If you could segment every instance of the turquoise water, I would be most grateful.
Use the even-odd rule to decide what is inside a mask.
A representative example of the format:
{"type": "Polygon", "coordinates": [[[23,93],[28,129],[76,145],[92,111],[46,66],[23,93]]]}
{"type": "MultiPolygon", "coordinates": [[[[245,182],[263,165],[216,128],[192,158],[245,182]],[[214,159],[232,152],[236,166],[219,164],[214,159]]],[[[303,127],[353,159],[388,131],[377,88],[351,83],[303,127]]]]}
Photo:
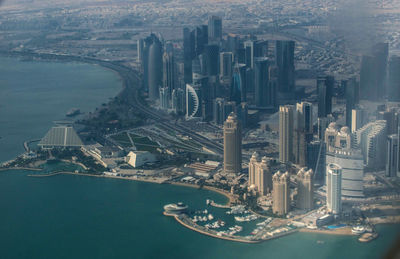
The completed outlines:
{"type": "MultiPolygon", "coordinates": [[[[161,215],[163,204],[180,201],[190,204],[191,209],[205,209],[205,199],[210,198],[220,203],[225,202],[225,197],[206,190],[198,190],[185,187],[71,175],[62,175],[40,178],[27,177],[32,172],[22,171],[0,172],[0,258],[213,258],[379,258],[390,246],[400,229],[400,225],[386,225],[378,226],[379,238],[371,243],[359,243],[355,237],[349,237],[302,233],[298,233],[259,244],[245,244],[216,239],[194,232],[179,225],[174,219],[161,215]]],[[[95,66],[72,63],[21,62],[17,60],[0,58],[0,135],[8,137],[0,140],[0,161],[9,159],[22,151],[22,142],[28,139],[42,136],[51,125],[51,121],[61,119],[70,107],[78,107],[86,111],[93,110],[95,106],[105,101],[120,89],[119,77],[109,71],[95,66]],[[45,84],[52,84],[56,81],[60,81],[60,85],[53,89],[45,84]],[[12,71],[21,78],[14,78],[3,71],[12,71]],[[87,88],[87,84],[82,84],[78,82],[92,82],[92,88],[87,88]],[[66,82],[77,82],[74,86],[66,82]]]]}
{"type": "Polygon", "coordinates": [[[122,84],[117,74],[98,66],[79,63],[66,63],[31,61],[23,62],[17,59],[0,57],[0,162],[8,160],[23,152],[23,141],[41,138],[49,129],[53,125],[53,121],[68,119],[64,116],[71,108],[76,107],[83,112],[92,112],[103,103],[107,102],[110,97],[114,97],[122,88],[122,84]]]}

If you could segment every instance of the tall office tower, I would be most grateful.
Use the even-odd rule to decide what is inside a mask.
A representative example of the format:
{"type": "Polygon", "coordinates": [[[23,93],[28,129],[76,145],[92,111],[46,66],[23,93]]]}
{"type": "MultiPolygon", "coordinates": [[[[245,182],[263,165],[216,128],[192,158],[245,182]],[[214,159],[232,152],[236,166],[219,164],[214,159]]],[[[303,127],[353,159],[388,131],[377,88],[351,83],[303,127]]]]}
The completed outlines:
{"type": "Polygon", "coordinates": [[[160,103],[160,107],[165,110],[169,109],[170,107],[170,103],[169,98],[170,100],[170,96],[169,92],[170,92],[168,87],[163,87],[159,88],[160,103]]]}
{"type": "Polygon", "coordinates": [[[260,40],[256,40],[258,41],[254,41],[254,58],[261,57],[267,57],[268,55],[268,41],[260,40]]]}
{"type": "Polygon", "coordinates": [[[389,135],[387,139],[387,151],[386,172],[386,176],[389,177],[397,177],[398,175],[398,170],[400,161],[399,160],[399,136],[395,134],[391,135],[389,135]]]}
{"type": "Polygon", "coordinates": [[[173,52],[164,52],[163,57],[163,86],[164,88],[168,88],[168,95],[171,96],[172,92],[176,87],[176,70],[173,52]]]}
{"type": "Polygon", "coordinates": [[[351,132],[354,132],[363,126],[364,126],[367,121],[368,117],[367,111],[362,107],[363,106],[358,105],[353,109],[352,110],[352,116],[351,114],[352,119],[351,128],[351,132]]]}
{"type": "Polygon", "coordinates": [[[151,100],[155,100],[159,98],[159,89],[162,85],[163,76],[162,73],[162,43],[156,35],[152,34],[151,36],[153,41],[149,49],[148,72],[148,83],[149,87],[148,91],[149,93],[149,97],[151,100]]]}
{"type": "Polygon", "coordinates": [[[188,84],[192,83],[192,61],[195,56],[195,33],[188,28],[184,28],[183,31],[183,49],[184,71],[184,84],[188,84]]]}
{"type": "Polygon", "coordinates": [[[225,121],[224,114],[225,99],[221,98],[217,98],[213,100],[213,122],[219,125],[222,125],[224,122],[225,121]]]}
{"type": "Polygon", "coordinates": [[[204,48],[208,43],[208,26],[206,25],[201,25],[200,27],[196,27],[195,32],[195,50],[196,56],[197,56],[203,53],[204,49],[204,48]]]}
{"type": "Polygon", "coordinates": [[[387,129],[387,135],[397,134],[398,128],[398,123],[397,118],[398,120],[398,115],[395,108],[390,109],[389,107],[388,109],[384,111],[378,112],[377,119],[380,120],[384,120],[386,121],[387,129]]]}
{"type": "Polygon", "coordinates": [[[256,106],[259,107],[267,107],[268,96],[266,95],[270,92],[268,90],[269,84],[268,75],[269,77],[269,62],[268,58],[256,58],[254,62],[254,67],[255,81],[254,79],[255,90],[254,97],[256,106]]]}
{"type": "Polygon", "coordinates": [[[334,83],[334,78],[331,76],[327,76],[323,77],[318,77],[317,81],[318,103],[318,117],[326,117],[327,115],[332,113],[332,102],[334,83]]]}
{"type": "Polygon", "coordinates": [[[241,102],[237,107],[237,114],[242,126],[242,128],[246,128],[248,124],[248,104],[245,102],[241,102]]]}
{"type": "Polygon", "coordinates": [[[325,184],[325,179],[326,163],[325,161],[326,147],[325,143],[319,140],[314,140],[307,144],[306,161],[306,166],[309,168],[313,169],[314,173],[314,177],[315,181],[321,184],[325,184]]]}
{"type": "Polygon", "coordinates": [[[364,163],[363,157],[360,151],[352,148],[352,134],[347,126],[343,127],[339,130],[335,123],[331,123],[326,130],[325,137],[326,150],[325,159],[327,164],[332,163],[336,163],[342,166],[342,181],[341,179],[342,196],[351,197],[364,197],[363,191],[364,163]]]}
{"type": "Polygon", "coordinates": [[[279,111],[279,159],[282,163],[291,162],[293,161],[293,134],[294,112],[294,105],[286,105],[284,106],[280,106],[279,111]]]}
{"type": "Polygon", "coordinates": [[[389,45],[390,44],[381,42],[376,44],[372,47],[372,53],[374,56],[375,60],[375,64],[374,69],[376,73],[377,84],[375,87],[376,91],[374,92],[377,94],[376,98],[381,99],[385,96],[386,91],[387,69],[388,61],[389,49],[389,45]]]}
{"type": "Polygon", "coordinates": [[[250,40],[244,42],[245,56],[245,63],[247,67],[252,68],[253,68],[254,64],[254,41],[250,40]]]}
{"type": "Polygon", "coordinates": [[[183,114],[185,110],[185,94],[184,90],[180,88],[177,88],[172,91],[171,106],[173,110],[174,110],[176,114],[183,114]]]}
{"type": "Polygon", "coordinates": [[[239,36],[234,34],[229,33],[227,37],[226,48],[228,51],[232,52],[236,52],[236,51],[239,47],[239,36]]]}
{"type": "Polygon", "coordinates": [[[318,135],[318,139],[323,140],[325,139],[325,131],[328,126],[331,122],[335,121],[334,117],[330,114],[326,117],[318,117],[317,121],[318,135]]]}
{"type": "Polygon", "coordinates": [[[204,46],[204,53],[206,60],[207,71],[207,75],[212,76],[217,76],[218,74],[219,54],[219,46],[214,44],[209,44],[204,46]]]}
{"type": "Polygon", "coordinates": [[[272,191],[272,177],[270,165],[268,159],[264,156],[260,162],[259,155],[255,152],[252,156],[250,160],[249,167],[249,184],[248,184],[251,189],[255,189],[261,196],[265,196],[272,191]]]}
{"type": "Polygon", "coordinates": [[[295,121],[294,128],[293,150],[294,158],[295,163],[301,166],[306,166],[307,148],[307,143],[313,139],[313,132],[312,109],[312,104],[307,102],[296,103],[295,121]]]}
{"type": "Polygon", "coordinates": [[[297,200],[296,204],[299,209],[308,210],[309,210],[313,209],[314,205],[314,190],[313,186],[314,184],[313,177],[314,179],[313,174],[314,174],[312,169],[308,170],[305,169],[307,168],[303,168],[298,171],[296,179],[297,179],[298,192],[297,195],[297,200]]]}
{"type": "Polygon", "coordinates": [[[150,35],[143,40],[143,50],[141,56],[142,57],[141,64],[141,68],[143,72],[143,85],[145,90],[148,91],[149,89],[149,81],[148,83],[149,75],[149,51],[150,47],[153,42],[153,39],[151,35],[150,35]]]}
{"type": "Polygon", "coordinates": [[[142,63],[143,59],[143,55],[144,41],[143,39],[139,39],[138,41],[137,39],[137,61],[140,63],[142,63]]]}
{"type": "Polygon", "coordinates": [[[268,78],[269,78],[268,82],[269,86],[268,85],[267,99],[266,103],[271,107],[276,108],[277,106],[277,100],[278,78],[279,74],[278,67],[276,66],[269,66],[269,72],[268,70],[269,75],[268,78]]]}
{"type": "Polygon", "coordinates": [[[278,91],[285,93],[290,93],[294,92],[295,88],[295,74],[294,59],[294,55],[295,41],[276,41],[275,55],[276,65],[278,66],[279,72],[278,82],[279,86],[278,91]]]}
{"type": "Polygon", "coordinates": [[[359,101],[359,85],[355,78],[350,78],[352,79],[347,80],[345,84],[345,89],[346,109],[346,124],[351,130],[352,126],[352,110],[355,108],[359,101]]]}
{"type": "Polygon", "coordinates": [[[288,173],[288,172],[282,174],[282,173],[278,171],[278,172],[274,174],[272,178],[273,184],[273,213],[279,215],[283,215],[287,214],[290,210],[290,177],[288,173]]]}
{"type": "Polygon", "coordinates": [[[201,102],[202,104],[201,95],[201,89],[199,85],[195,85],[187,84],[186,87],[186,116],[185,116],[187,120],[195,118],[201,118],[201,102]]]}
{"type": "Polygon", "coordinates": [[[243,64],[235,63],[233,70],[233,75],[230,93],[230,100],[235,102],[238,104],[242,102],[242,101],[246,101],[246,66],[243,64]]]}
{"type": "Polygon", "coordinates": [[[354,132],[354,137],[353,146],[361,149],[362,154],[364,159],[364,163],[368,168],[379,169],[385,167],[386,158],[386,154],[387,146],[386,148],[387,140],[387,136],[386,131],[387,127],[386,125],[386,121],[382,120],[371,122],[365,125],[361,128],[354,132]]]}
{"type": "Polygon", "coordinates": [[[221,17],[216,16],[212,15],[213,16],[209,16],[208,21],[208,37],[210,41],[215,41],[220,42],[222,39],[222,21],[221,17]]]}
{"type": "Polygon", "coordinates": [[[340,214],[342,207],[341,192],[342,188],[341,187],[342,169],[339,165],[330,163],[332,164],[327,165],[326,188],[326,198],[327,210],[333,214],[340,214]]]}
{"type": "Polygon", "coordinates": [[[241,125],[235,113],[231,113],[228,117],[224,124],[224,172],[232,174],[236,174],[240,173],[241,169],[242,159],[242,142],[241,129],[241,125]]]}
{"type": "Polygon", "coordinates": [[[388,74],[388,96],[390,101],[400,101],[400,56],[392,56],[390,59],[389,63],[388,74]]]}
{"type": "Polygon", "coordinates": [[[221,52],[220,55],[220,80],[222,84],[226,85],[230,85],[232,81],[233,67],[233,53],[231,52],[221,52]]]}
{"type": "Polygon", "coordinates": [[[246,64],[247,66],[246,61],[246,48],[245,50],[244,45],[240,44],[238,48],[236,50],[235,48],[234,57],[235,61],[236,61],[241,64],[246,64]]]}
{"type": "Polygon", "coordinates": [[[379,43],[372,47],[371,54],[362,56],[362,59],[360,73],[360,98],[366,100],[370,100],[374,101],[381,100],[385,93],[385,88],[387,68],[388,48],[388,43],[379,43]]]}

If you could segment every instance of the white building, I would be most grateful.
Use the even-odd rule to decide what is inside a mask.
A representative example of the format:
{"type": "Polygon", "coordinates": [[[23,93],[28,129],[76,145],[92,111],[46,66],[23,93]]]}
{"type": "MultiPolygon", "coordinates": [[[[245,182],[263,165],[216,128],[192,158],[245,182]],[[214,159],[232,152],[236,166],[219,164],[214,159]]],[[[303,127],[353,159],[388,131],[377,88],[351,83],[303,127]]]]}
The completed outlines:
{"type": "Polygon", "coordinates": [[[130,151],[127,156],[126,158],[126,162],[134,168],[139,167],[147,163],[155,162],[156,160],[155,156],[149,152],[147,151],[130,151]]]}
{"type": "Polygon", "coordinates": [[[342,169],[339,165],[335,164],[328,164],[327,168],[326,181],[326,200],[327,208],[328,212],[330,212],[334,214],[339,214],[341,211],[342,206],[341,195],[341,185],[342,169]]]}

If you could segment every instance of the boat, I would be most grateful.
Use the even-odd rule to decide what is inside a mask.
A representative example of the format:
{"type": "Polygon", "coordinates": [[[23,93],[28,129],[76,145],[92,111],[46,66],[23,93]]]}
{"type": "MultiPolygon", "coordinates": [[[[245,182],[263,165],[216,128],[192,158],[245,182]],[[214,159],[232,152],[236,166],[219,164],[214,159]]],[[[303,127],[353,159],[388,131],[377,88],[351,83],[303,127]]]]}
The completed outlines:
{"type": "Polygon", "coordinates": [[[359,235],[365,233],[366,231],[365,227],[361,226],[357,225],[359,226],[354,226],[352,229],[352,233],[355,234],[359,235]]]}
{"type": "Polygon", "coordinates": [[[378,233],[374,232],[375,233],[366,233],[362,234],[360,238],[358,240],[361,242],[369,242],[377,238],[378,237],[378,233]]]}
{"type": "Polygon", "coordinates": [[[164,209],[167,214],[173,214],[177,215],[186,212],[188,208],[189,207],[181,202],[176,203],[178,204],[168,204],[164,206],[164,209]]]}
{"type": "Polygon", "coordinates": [[[206,205],[210,205],[211,202],[208,198],[206,201],[206,205]]]}
{"type": "Polygon", "coordinates": [[[80,112],[81,114],[80,109],[76,108],[73,108],[67,112],[66,115],[68,117],[72,117],[80,114],[80,112]]]}
{"type": "Polygon", "coordinates": [[[214,218],[212,214],[209,214],[208,216],[208,220],[213,220],[214,218]]]}

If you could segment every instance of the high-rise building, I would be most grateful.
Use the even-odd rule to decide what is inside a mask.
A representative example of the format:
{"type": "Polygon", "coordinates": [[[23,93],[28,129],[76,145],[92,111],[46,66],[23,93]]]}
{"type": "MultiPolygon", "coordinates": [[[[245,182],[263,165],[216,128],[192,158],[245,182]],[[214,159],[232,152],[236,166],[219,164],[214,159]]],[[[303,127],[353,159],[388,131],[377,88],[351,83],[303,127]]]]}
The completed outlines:
{"type": "Polygon", "coordinates": [[[318,117],[327,117],[327,115],[332,113],[332,102],[334,83],[334,78],[331,76],[326,76],[322,77],[318,77],[317,81],[318,103],[318,117]]]}
{"type": "Polygon", "coordinates": [[[398,175],[398,170],[400,161],[399,160],[399,136],[395,134],[391,135],[389,135],[387,139],[387,151],[386,172],[386,176],[389,177],[397,177],[398,175]]]}
{"type": "Polygon", "coordinates": [[[362,106],[358,105],[351,111],[352,116],[351,114],[352,121],[351,124],[351,132],[353,132],[353,133],[363,126],[364,126],[368,118],[367,112],[362,106]]]}
{"type": "Polygon", "coordinates": [[[195,56],[195,33],[188,28],[184,28],[183,31],[183,47],[184,51],[183,55],[184,65],[184,82],[185,84],[192,83],[192,61],[195,56]]]}
{"type": "Polygon", "coordinates": [[[390,101],[400,101],[400,56],[392,56],[390,59],[389,63],[388,74],[388,96],[390,101]]]}
{"type": "Polygon", "coordinates": [[[279,159],[282,163],[291,162],[293,161],[293,134],[294,112],[294,105],[286,105],[284,106],[280,106],[279,113],[279,159]]]}
{"type": "Polygon", "coordinates": [[[316,140],[312,141],[307,144],[306,161],[306,166],[309,168],[313,169],[314,173],[314,180],[320,184],[324,184],[325,183],[326,161],[325,163],[326,155],[325,157],[326,151],[326,146],[324,142],[319,140],[316,140]]]}
{"type": "Polygon", "coordinates": [[[254,41],[250,40],[244,42],[245,56],[245,63],[247,67],[252,68],[253,68],[254,64],[254,41]]]}
{"type": "Polygon", "coordinates": [[[342,187],[341,189],[342,167],[336,164],[329,164],[327,165],[326,188],[326,198],[327,210],[333,214],[340,214],[341,212],[342,206],[341,193],[342,187]]]}
{"type": "Polygon", "coordinates": [[[195,85],[187,84],[186,87],[186,119],[201,118],[201,102],[202,104],[201,95],[201,89],[199,85],[195,85]]]}
{"type": "Polygon", "coordinates": [[[159,89],[162,85],[163,76],[162,73],[162,44],[160,40],[156,35],[152,34],[152,43],[149,48],[148,69],[148,91],[150,100],[155,100],[159,98],[159,89]]]}
{"type": "Polygon", "coordinates": [[[336,123],[331,123],[327,129],[326,128],[325,139],[326,149],[325,160],[327,164],[334,163],[341,165],[342,169],[342,181],[341,179],[342,196],[351,197],[363,197],[363,182],[364,172],[363,157],[360,151],[352,148],[352,135],[348,127],[346,126],[338,130],[336,123]]]}
{"type": "Polygon", "coordinates": [[[397,134],[398,128],[398,114],[396,108],[392,108],[392,109],[389,108],[384,111],[382,111],[378,112],[377,117],[378,120],[384,120],[386,121],[387,135],[397,134]]]}
{"type": "Polygon", "coordinates": [[[266,195],[272,191],[272,175],[270,166],[267,157],[263,157],[261,161],[256,151],[252,156],[249,163],[249,182],[248,184],[250,188],[253,188],[262,196],[266,195]]]}
{"type": "Polygon", "coordinates": [[[246,66],[243,64],[236,63],[233,70],[233,76],[230,93],[230,100],[239,103],[243,101],[246,101],[246,66]]]}
{"type": "Polygon", "coordinates": [[[208,26],[206,25],[202,25],[200,26],[195,28],[195,50],[196,56],[203,54],[204,48],[208,43],[208,26]]]}
{"type": "Polygon", "coordinates": [[[139,39],[138,41],[137,39],[137,61],[140,63],[142,63],[143,59],[143,55],[144,41],[143,39],[139,39]]]}
{"type": "Polygon", "coordinates": [[[176,87],[176,71],[174,57],[172,52],[167,52],[166,50],[163,55],[163,86],[164,88],[168,88],[168,95],[171,96],[172,92],[176,87]]]}
{"type": "Polygon", "coordinates": [[[345,89],[346,109],[346,124],[351,130],[352,126],[352,110],[355,108],[359,101],[359,85],[355,78],[348,79],[350,80],[345,81],[345,89]]]}
{"type": "Polygon", "coordinates": [[[276,64],[278,67],[279,74],[278,79],[278,91],[285,93],[290,93],[294,92],[295,88],[295,74],[294,59],[294,55],[295,41],[276,41],[275,56],[276,64]]]}
{"type": "Polygon", "coordinates": [[[298,171],[296,179],[297,179],[297,189],[298,191],[297,196],[297,200],[296,204],[299,209],[309,210],[313,209],[314,205],[314,192],[313,183],[314,185],[313,176],[313,171],[312,169],[308,170],[305,169],[307,168],[303,168],[298,171]]]}
{"type": "Polygon", "coordinates": [[[246,128],[248,124],[248,104],[245,102],[241,102],[237,107],[237,111],[238,117],[241,123],[242,127],[242,128],[246,128]]]}
{"type": "Polygon", "coordinates": [[[231,113],[228,117],[224,124],[224,171],[227,173],[236,174],[240,173],[241,169],[242,159],[242,145],[241,126],[240,122],[237,118],[236,113],[231,113]]]}
{"type": "Polygon", "coordinates": [[[177,114],[183,114],[185,110],[185,94],[184,90],[180,88],[177,88],[172,91],[171,103],[171,107],[175,112],[177,114]]]}
{"type": "Polygon", "coordinates": [[[221,17],[216,16],[212,15],[213,16],[209,16],[208,21],[208,37],[210,41],[221,41],[222,37],[222,21],[221,17]]]}
{"type": "Polygon", "coordinates": [[[232,81],[233,67],[233,53],[231,52],[221,52],[220,55],[220,79],[223,84],[230,85],[232,81]]]}
{"type": "Polygon", "coordinates": [[[169,109],[170,107],[170,96],[168,87],[162,87],[160,88],[159,89],[160,103],[160,107],[165,110],[169,109]]]}
{"type": "Polygon", "coordinates": [[[270,87],[268,78],[269,74],[269,62],[268,58],[256,58],[254,62],[254,72],[255,78],[254,82],[255,90],[254,95],[255,103],[257,107],[266,107],[271,104],[267,103],[268,99],[268,95],[270,91],[268,91],[269,85],[270,87]]]}
{"type": "Polygon", "coordinates": [[[273,213],[279,215],[283,215],[287,214],[290,210],[290,177],[288,172],[282,174],[282,173],[278,171],[278,172],[274,174],[272,178],[273,186],[273,203],[272,210],[273,208],[273,213]]]}
{"type": "Polygon", "coordinates": [[[371,48],[371,53],[362,57],[361,67],[360,72],[360,98],[366,100],[370,100],[375,101],[380,100],[384,97],[386,88],[385,89],[387,68],[388,50],[389,48],[388,43],[378,43],[371,48]]]}
{"type": "Polygon", "coordinates": [[[379,169],[385,167],[386,159],[386,152],[387,148],[386,146],[387,142],[387,138],[386,129],[387,131],[386,121],[382,120],[376,120],[378,121],[371,122],[365,125],[361,128],[354,132],[353,147],[360,148],[364,159],[364,164],[369,168],[379,169]]]}
{"type": "Polygon", "coordinates": [[[204,53],[206,60],[206,67],[207,75],[210,76],[217,76],[219,71],[218,63],[219,65],[219,46],[215,44],[208,44],[204,46],[204,53]]]}
{"type": "Polygon", "coordinates": [[[293,138],[294,136],[293,143],[293,148],[294,162],[301,166],[306,166],[307,150],[307,143],[313,140],[313,132],[312,109],[312,104],[307,102],[296,103],[295,120],[293,138]]]}
{"type": "Polygon", "coordinates": [[[268,89],[266,96],[267,96],[267,102],[266,100],[267,105],[274,108],[274,110],[277,106],[277,97],[278,81],[279,71],[277,66],[269,66],[269,69],[268,74],[269,72],[268,80],[269,78],[268,83],[269,85],[267,89],[268,89]]]}
{"type": "Polygon", "coordinates": [[[226,118],[224,117],[225,113],[224,111],[225,105],[225,99],[221,98],[217,98],[213,100],[213,122],[219,125],[222,125],[224,122],[226,118]]]}

